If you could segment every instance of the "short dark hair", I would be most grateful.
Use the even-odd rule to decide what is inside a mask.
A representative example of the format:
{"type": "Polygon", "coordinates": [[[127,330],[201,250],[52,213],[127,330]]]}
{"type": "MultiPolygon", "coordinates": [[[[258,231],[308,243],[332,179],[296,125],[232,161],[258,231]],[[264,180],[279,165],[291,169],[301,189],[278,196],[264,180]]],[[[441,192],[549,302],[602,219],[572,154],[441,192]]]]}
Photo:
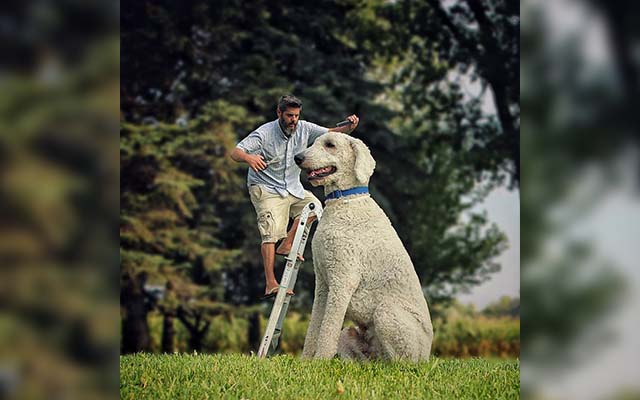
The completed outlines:
{"type": "Polygon", "coordinates": [[[278,103],[278,109],[282,112],[286,111],[289,108],[301,108],[302,106],[302,101],[296,97],[292,95],[285,95],[280,98],[280,99],[278,103]]]}

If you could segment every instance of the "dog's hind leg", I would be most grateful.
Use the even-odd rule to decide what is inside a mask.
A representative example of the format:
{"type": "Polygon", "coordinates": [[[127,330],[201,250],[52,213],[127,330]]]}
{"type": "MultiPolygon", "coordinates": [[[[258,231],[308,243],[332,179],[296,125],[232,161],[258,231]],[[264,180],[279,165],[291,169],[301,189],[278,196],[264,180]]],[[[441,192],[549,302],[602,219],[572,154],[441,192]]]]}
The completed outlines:
{"type": "Polygon", "coordinates": [[[429,357],[433,336],[432,328],[420,318],[413,314],[400,304],[391,302],[382,302],[376,309],[373,318],[373,323],[375,331],[375,339],[378,355],[380,357],[388,359],[409,359],[414,361],[427,360],[429,357]]]}
{"type": "Polygon", "coordinates": [[[370,350],[370,346],[365,337],[365,332],[356,327],[349,327],[342,330],[338,343],[337,353],[341,358],[358,360],[362,361],[370,358],[369,354],[370,350]]]}

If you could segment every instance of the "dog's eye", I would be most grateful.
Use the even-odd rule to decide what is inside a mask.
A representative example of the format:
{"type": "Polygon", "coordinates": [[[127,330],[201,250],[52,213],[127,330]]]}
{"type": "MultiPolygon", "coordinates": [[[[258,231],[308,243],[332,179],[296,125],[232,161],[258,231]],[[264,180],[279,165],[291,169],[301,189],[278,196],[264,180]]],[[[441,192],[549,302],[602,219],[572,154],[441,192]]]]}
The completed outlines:
{"type": "Polygon", "coordinates": [[[335,145],[331,142],[326,142],[325,145],[328,148],[335,148],[335,145]]]}

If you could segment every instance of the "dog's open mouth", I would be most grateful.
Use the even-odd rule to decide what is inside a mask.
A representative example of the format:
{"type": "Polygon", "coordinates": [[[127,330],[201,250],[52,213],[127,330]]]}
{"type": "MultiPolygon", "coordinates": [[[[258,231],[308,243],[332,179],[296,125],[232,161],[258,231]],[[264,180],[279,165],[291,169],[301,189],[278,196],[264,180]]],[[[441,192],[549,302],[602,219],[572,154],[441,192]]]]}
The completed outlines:
{"type": "Polygon", "coordinates": [[[307,179],[312,180],[322,178],[332,174],[336,172],[336,167],[332,166],[328,166],[326,167],[325,167],[309,171],[307,174],[307,179]]]}

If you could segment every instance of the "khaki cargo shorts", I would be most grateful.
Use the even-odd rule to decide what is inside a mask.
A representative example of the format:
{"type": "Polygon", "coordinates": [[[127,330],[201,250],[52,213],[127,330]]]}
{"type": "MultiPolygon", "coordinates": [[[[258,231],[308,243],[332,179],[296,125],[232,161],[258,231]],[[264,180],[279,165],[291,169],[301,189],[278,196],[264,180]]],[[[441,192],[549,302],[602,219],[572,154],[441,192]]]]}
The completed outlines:
{"type": "Polygon", "coordinates": [[[258,227],[261,235],[262,243],[274,243],[287,236],[287,226],[290,218],[295,219],[301,214],[302,210],[308,203],[313,202],[320,206],[320,201],[309,191],[305,190],[305,195],[304,199],[299,199],[289,194],[286,198],[282,198],[277,194],[269,192],[259,185],[250,185],[249,190],[250,198],[257,214],[258,227]]]}

